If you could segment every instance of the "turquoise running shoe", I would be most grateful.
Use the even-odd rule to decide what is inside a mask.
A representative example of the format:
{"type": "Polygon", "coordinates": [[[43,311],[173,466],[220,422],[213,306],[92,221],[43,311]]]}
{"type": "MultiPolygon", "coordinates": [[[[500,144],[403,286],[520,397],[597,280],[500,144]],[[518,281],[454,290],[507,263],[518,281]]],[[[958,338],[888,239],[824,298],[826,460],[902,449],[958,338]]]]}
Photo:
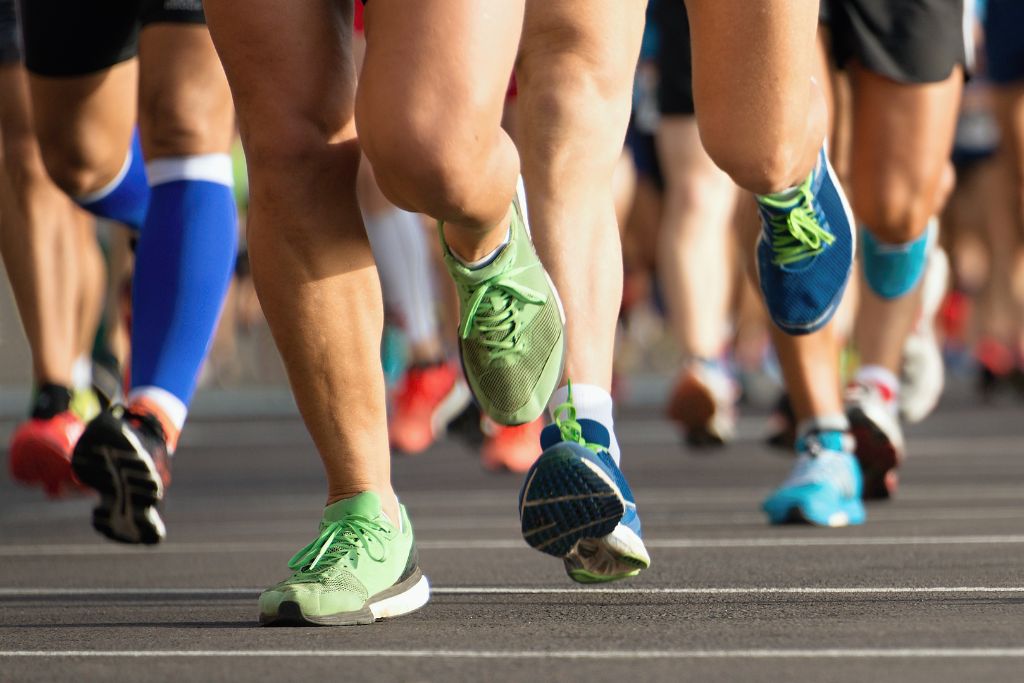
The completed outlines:
{"type": "Polygon", "coordinates": [[[840,302],[851,272],[855,254],[854,218],[823,147],[816,168],[797,189],[795,197],[783,200],[770,196],[757,197],[762,223],[762,232],[757,251],[758,271],[760,286],[769,315],[775,324],[789,335],[810,334],[828,323],[840,302]]]}
{"type": "Polygon", "coordinates": [[[922,280],[937,230],[937,219],[932,219],[924,233],[915,240],[904,244],[887,244],[880,242],[869,230],[861,229],[862,264],[866,282],[874,293],[884,299],[894,299],[902,297],[912,292],[922,280]]]}
{"type": "Polygon", "coordinates": [[[288,564],[294,573],[291,577],[265,590],[259,597],[260,622],[264,624],[317,625],[345,625],[368,624],[380,619],[398,616],[417,610],[429,601],[430,587],[418,566],[412,527],[404,507],[401,507],[401,528],[391,523],[382,513],[380,498],[373,492],[365,492],[351,498],[340,501],[325,507],[318,537],[295,554],[288,564]]]}
{"type": "Polygon", "coordinates": [[[579,583],[602,583],[634,576],[650,566],[650,558],[642,540],[642,531],[634,496],[625,478],[608,451],[611,440],[607,428],[595,421],[576,418],[570,389],[569,400],[554,411],[555,423],[546,427],[541,436],[543,452],[527,473],[519,500],[522,535],[528,544],[540,551],[563,559],[568,576],[579,583]]]}
{"type": "Polygon", "coordinates": [[[771,524],[804,523],[827,527],[838,527],[863,524],[867,516],[862,500],[863,480],[859,465],[853,454],[853,440],[849,435],[835,431],[813,433],[798,440],[796,445],[798,457],[792,472],[785,482],[765,500],[762,506],[771,524]]]}

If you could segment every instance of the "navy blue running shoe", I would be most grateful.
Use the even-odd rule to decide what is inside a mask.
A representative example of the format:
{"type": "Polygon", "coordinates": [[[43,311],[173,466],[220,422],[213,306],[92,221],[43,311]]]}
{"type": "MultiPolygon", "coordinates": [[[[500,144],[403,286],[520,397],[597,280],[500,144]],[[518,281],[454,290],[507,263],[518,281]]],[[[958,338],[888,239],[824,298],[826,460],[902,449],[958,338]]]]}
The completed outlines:
{"type": "Polygon", "coordinates": [[[570,390],[569,400],[555,410],[555,424],[545,427],[541,437],[543,452],[527,473],[519,501],[522,534],[527,543],[538,550],[563,559],[567,574],[579,583],[602,583],[634,576],[650,566],[650,559],[642,539],[642,531],[633,494],[625,478],[608,451],[611,441],[609,431],[598,422],[585,419],[577,421],[570,390]]]}
{"type": "Polygon", "coordinates": [[[840,302],[852,269],[855,247],[853,215],[823,147],[817,165],[805,182],[796,189],[794,197],[786,199],[770,196],[757,196],[762,223],[762,232],[757,252],[760,287],[770,316],[775,324],[787,334],[799,335],[812,333],[828,323],[840,302]]]}

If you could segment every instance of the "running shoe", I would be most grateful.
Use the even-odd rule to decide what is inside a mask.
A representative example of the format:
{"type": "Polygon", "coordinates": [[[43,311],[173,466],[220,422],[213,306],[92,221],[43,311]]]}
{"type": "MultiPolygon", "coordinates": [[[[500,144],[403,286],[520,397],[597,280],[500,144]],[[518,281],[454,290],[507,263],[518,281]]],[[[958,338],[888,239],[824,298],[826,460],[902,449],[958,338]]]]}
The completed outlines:
{"type": "Polygon", "coordinates": [[[165,527],[157,508],[170,482],[170,462],[164,430],[153,415],[132,412],[120,405],[113,405],[90,422],[75,447],[71,464],[78,479],[99,493],[102,499],[93,512],[93,527],[112,540],[136,544],[156,544],[166,536],[165,527]]]}
{"type": "Polygon", "coordinates": [[[380,499],[375,493],[366,492],[329,505],[324,510],[318,537],[295,554],[288,563],[293,574],[287,579],[265,590],[259,597],[260,622],[264,624],[301,625],[349,625],[364,624],[413,612],[427,603],[430,593],[428,581],[418,566],[412,526],[404,507],[401,507],[401,525],[396,527],[383,513],[380,499]]]}
{"type": "Polygon", "coordinates": [[[28,486],[40,486],[49,498],[58,498],[83,488],[72,472],[71,463],[72,450],[85,428],[84,423],[72,411],[65,411],[46,419],[33,418],[21,424],[13,434],[9,454],[9,470],[13,480],[28,486]]]}
{"type": "Polygon", "coordinates": [[[905,456],[905,442],[899,420],[897,400],[891,391],[876,382],[856,381],[847,388],[845,399],[851,431],[856,443],[856,454],[864,474],[864,499],[886,499],[895,494],[898,484],[897,469],[905,456]]]}
{"type": "Polygon", "coordinates": [[[765,500],[762,506],[771,524],[804,523],[828,527],[838,527],[863,524],[867,517],[861,496],[863,483],[859,466],[852,452],[851,438],[842,432],[824,431],[810,434],[796,441],[797,459],[791,473],[784,483],[765,500]]]}
{"type": "Polygon", "coordinates": [[[723,445],[734,438],[736,427],[736,403],[739,391],[736,383],[720,363],[697,360],[688,364],[678,380],[668,406],[668,416],[682,427],[687,443],[692,446],[699,447],[723,445]]]}
{"type": "Polygon", "coordinates": [[[570,393],[569,400],[554,411],[555,422],[544,429],[541,438],[542,454],[529,470],[519,498],[520,517],[523,537],[529,545],[547,554],[562,558],[569,578],[581,583],[601,583],[634,576],[650,566],[650,559],[642,539],[642,531],[633,494],[625,478],[609,453],[610,434],[600,423],[585,419],[577,420],[570,393]]]}
{"type": "Polygon", "coordinates": [[[853,216],[823,147],[816,168],[796,190],[795,198],[783,200],[764,195],[757,198],[762,222],[762,232],[758,246],[758,271],[760,286],[769,315],[779,328],[791,335],[808,334],[821,328],[831,319],[841,299],[852,269],[855,248],[853,216]]]}
{"type": "Polygon", "coordinates": [[[945,251],[937,245],[930,253],[924,277],[921,312],[917,323],[905,342],[902,353],[900,404],[900,413],[903,419],[911,423],[917,423],[925,419],[937,406],[944,388],[945,368],[941,345],[936,330],[936,320],[947,290],[950,272],[949,260],[945,251]]]}
{"type": "Polygon", "coordinates": [[[513,425],[526,424],[540,417],[561,376],[565,353],[564,316],[557,294],[531,243],[521,185],[515,200],[509,242],[491,262],[478,268],[468,267],[456,259],[444,242],[442,226],[439,222],[444,261],[455,282],[460,302],[460,354],[470,388],[484,412],[500,424],[513,425]]]}
{"type": "Polygon", "coordinates": [[[866,282],[872,291],[883,299],[894,299],[902,297],[914,290],[923,276],[937,229],[937,221],[933,218],[924,233],[913,241],[901,244],[891,244],[883,243],[876,239],[869,230],[861,230],[861,248],[863,268],[866,282]]]}
{"type": "Polygon", "coordinates": [[[493,471],[506,471],[525,474],[537,459],[541,434],[544,427],[544,417],[540,418],[524,425],[514,426],[503,426],[485,417],[481,421],[481,429],[484,435],[484,440],[481,449],[481,461],[484,468],[493,471]]]}
{"type": "Polygon", "coordinates": [[[445,430],[450,420],[462,412],[470,400],[470,395],[458,364],[441,363],[432,365],[409,367],[398,387],[389,424],[389,437],[391,445],[398,451],[408,454],[418,454],[427,449],[445,430]]]}

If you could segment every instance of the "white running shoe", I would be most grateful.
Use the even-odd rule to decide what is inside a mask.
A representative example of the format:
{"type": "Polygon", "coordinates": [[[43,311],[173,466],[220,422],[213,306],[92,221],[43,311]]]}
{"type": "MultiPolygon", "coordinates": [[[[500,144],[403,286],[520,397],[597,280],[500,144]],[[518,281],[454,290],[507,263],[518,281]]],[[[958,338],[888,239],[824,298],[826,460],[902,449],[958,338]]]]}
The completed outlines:
{"type": "Polygon", "coordinates": [[[940,246],[935,245],[930,253],[924,277],[921,313],[915,327],[905,342],[902,355],[900,409],[903,419],[910,423],[920,422],[932,412],[938,403],[944,388],[944,364],[940,341],[937,336],[935,326],[936,318],[947,291],[950,274],[950,266],[948,256],[940,246]]]}
{"type": "Polygon", "coordinates": [[[896,404],[897,398],[880,385],[872,382],[856,381],[846,389],[845,399],[851,431],[856,443],[855,453],[860,463],[864,478],[864,499],[885,499],[895,494],[898,483],[897,469],[905,456],[905,444],[896,404]]]}

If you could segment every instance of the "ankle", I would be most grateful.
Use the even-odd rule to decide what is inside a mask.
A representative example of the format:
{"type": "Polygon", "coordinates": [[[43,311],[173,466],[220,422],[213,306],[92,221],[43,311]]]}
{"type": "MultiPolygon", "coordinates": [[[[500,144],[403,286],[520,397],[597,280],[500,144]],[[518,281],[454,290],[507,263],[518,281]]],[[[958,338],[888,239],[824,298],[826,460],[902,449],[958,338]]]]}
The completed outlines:
{"type": "Polygon", "coordinates": [[[137,414],[148,415],[156,420],[163,431],[169,455],[175,452],[185,418],[187,414],[187,407],[179,399],[168,392],[156,387],[139,387],[132,390],[129,394],[126,402],[128,411],[137,414]]]}

